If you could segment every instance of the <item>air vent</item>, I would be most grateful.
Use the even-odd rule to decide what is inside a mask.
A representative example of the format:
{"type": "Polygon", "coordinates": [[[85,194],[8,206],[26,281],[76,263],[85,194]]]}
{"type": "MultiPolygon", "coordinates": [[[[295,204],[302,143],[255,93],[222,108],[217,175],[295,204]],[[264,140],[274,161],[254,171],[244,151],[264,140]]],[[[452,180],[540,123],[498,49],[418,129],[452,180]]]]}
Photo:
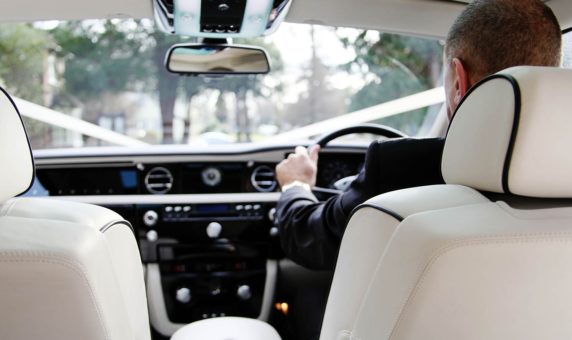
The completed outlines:
{"type": "Polygon", "coordinates": [[[171,190],[173,183],[173,177],[171,173],[168,169],[161,167],[155,167],[148,172],[145,178],[145,185],[147,189],[150,193],[157,194],[162,194],[166,193],[171,190]]]}
{"type": "Polygon", "coordinates": [[[269,192],[273,191],[276,187],[277,183],[275,179],[275,175],[274,171],[271,167],[263,165],[256,168],[253,172],[251,178],[251,182],[253,186],[257,191],[262,192],[269,192]]]}

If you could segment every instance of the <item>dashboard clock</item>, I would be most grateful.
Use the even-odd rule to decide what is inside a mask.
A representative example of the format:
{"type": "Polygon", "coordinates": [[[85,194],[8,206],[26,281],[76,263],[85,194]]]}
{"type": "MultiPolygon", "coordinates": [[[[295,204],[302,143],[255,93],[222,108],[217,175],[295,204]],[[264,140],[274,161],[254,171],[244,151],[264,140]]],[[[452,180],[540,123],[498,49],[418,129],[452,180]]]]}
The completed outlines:
{"type": "Polygon", "coordinates": [[[201,176],[203,182],[206,186],[213,187],[217,186],[221,182],[222,178],[222,174],[220,170],[217,168],[213,167],[209,167],[205,169],[204,169],[201,176]]]}

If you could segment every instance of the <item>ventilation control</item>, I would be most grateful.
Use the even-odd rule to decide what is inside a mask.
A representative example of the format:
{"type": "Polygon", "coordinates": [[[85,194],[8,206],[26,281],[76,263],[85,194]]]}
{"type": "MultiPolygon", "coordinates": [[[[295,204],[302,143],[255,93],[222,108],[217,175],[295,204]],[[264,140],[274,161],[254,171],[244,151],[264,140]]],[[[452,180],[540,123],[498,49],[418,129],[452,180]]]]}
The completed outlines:
{"type": "Polygon", "coordinates": [[[173,185],[173,177],[170,171],[163,167],[155,167],[148,172],[145,178],[145,185],[147,189],[150,193],[157,194],[162,194],[166,193],[170,191],[173,185]]]}
{"type": "Polygon", "coordinates": [[[275,174],[274,170],[270,167],[265,165],[263,165],[254,169],[253,173],[252,171],[251,182],[252,186],[259,192],[270,192],[275,190],[277,183],[275,178],[275,174]]]}

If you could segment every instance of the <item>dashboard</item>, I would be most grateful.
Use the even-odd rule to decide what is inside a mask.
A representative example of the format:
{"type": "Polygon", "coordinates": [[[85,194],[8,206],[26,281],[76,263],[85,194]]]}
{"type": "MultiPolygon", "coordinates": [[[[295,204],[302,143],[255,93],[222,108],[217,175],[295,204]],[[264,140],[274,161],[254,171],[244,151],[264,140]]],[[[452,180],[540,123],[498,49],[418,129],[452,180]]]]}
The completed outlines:
{"type": "MultiPolygon", "coordinates": [[[[35,152],[36,178],[26,196],[52,198],[101,205],[117,212],[133,225],[145,270],[151,323],[156,332],[168,337],[182,325],[202,319],[220,316],[239,316],[268,320],[273,304],[280,262],[284,260],[279,241],[279,230],[273,223],[276,203],[280,195],[274,172],[275,166],[294,150],[295,145],[268,146],[233,145],[229,146],[208,147],[208,152],[188,147],[156,147],[139,150],[110,148],[35,152]]],[[[318,186],[329,187],[339,179],[357,173],[363,165],[366,147],[359,146],[328,147],[320,153],[318,186]]]]}
{"type": "Polygon", "coordinates": [[[37,180],[37,186],[33,188],[33,195],[65,196],[86,195],[118,195],[163,194],[167,195],[180,194],[238,193],[259,192],[274,192],[277,187],[274,178],[274,163],[240,162],[206,162],[132,163],[119,162],[117,163],[100,163],[64,164],[46,167],[39,165],[36,176],[37,180]]]}
{"type": "MultiPolygon", "coordinates": [[[[96,196],[143,195],[210,194],[254,193],[266,193],[277,192],[278,188],[274,175],[274,167],[291,152],[291,148],[279,148],[275,150],[252,150],[239,155],[220,153],[213,153],[207,156],[192,152],[175,156],[167,153],[142,154],[132,154],[113,152],[85,155],[79,151],[62,154],[35,152],[36,162],[36,179],[27,196],[96,196]]],[[[333,183],[342,178],[358,173],[363,166],[365,150],[360,148],[338,148],[324,151],[320,154],[317,185],[321,187],[332,188],[333,183]]]]}

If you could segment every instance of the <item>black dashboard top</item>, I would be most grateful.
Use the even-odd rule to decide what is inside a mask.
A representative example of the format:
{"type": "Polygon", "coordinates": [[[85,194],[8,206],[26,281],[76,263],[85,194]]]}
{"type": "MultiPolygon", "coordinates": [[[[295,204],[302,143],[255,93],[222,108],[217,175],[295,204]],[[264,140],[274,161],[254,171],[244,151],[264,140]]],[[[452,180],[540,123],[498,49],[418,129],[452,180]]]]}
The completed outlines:
{"type": "MultiPolygon", "coordinates": [[[[100,148],[57,150],[41,150],[35,152],[36,166],[36,180],[27,196],[160,195],[188,194],[265,193],[278,192],[278,187],[274,173],[275,166],[289,153],[293,151],[295,145],[275,145],[241,144],[235,145],[211,146],[199,148],[187,146],[174,146],[143,148],[100,148]]],[[[358,173],[363,164],[366,147],[348,146],[331,146],[321,152],[319,163],[319,187],[330,187],[336,180],[358,173]]]]}

